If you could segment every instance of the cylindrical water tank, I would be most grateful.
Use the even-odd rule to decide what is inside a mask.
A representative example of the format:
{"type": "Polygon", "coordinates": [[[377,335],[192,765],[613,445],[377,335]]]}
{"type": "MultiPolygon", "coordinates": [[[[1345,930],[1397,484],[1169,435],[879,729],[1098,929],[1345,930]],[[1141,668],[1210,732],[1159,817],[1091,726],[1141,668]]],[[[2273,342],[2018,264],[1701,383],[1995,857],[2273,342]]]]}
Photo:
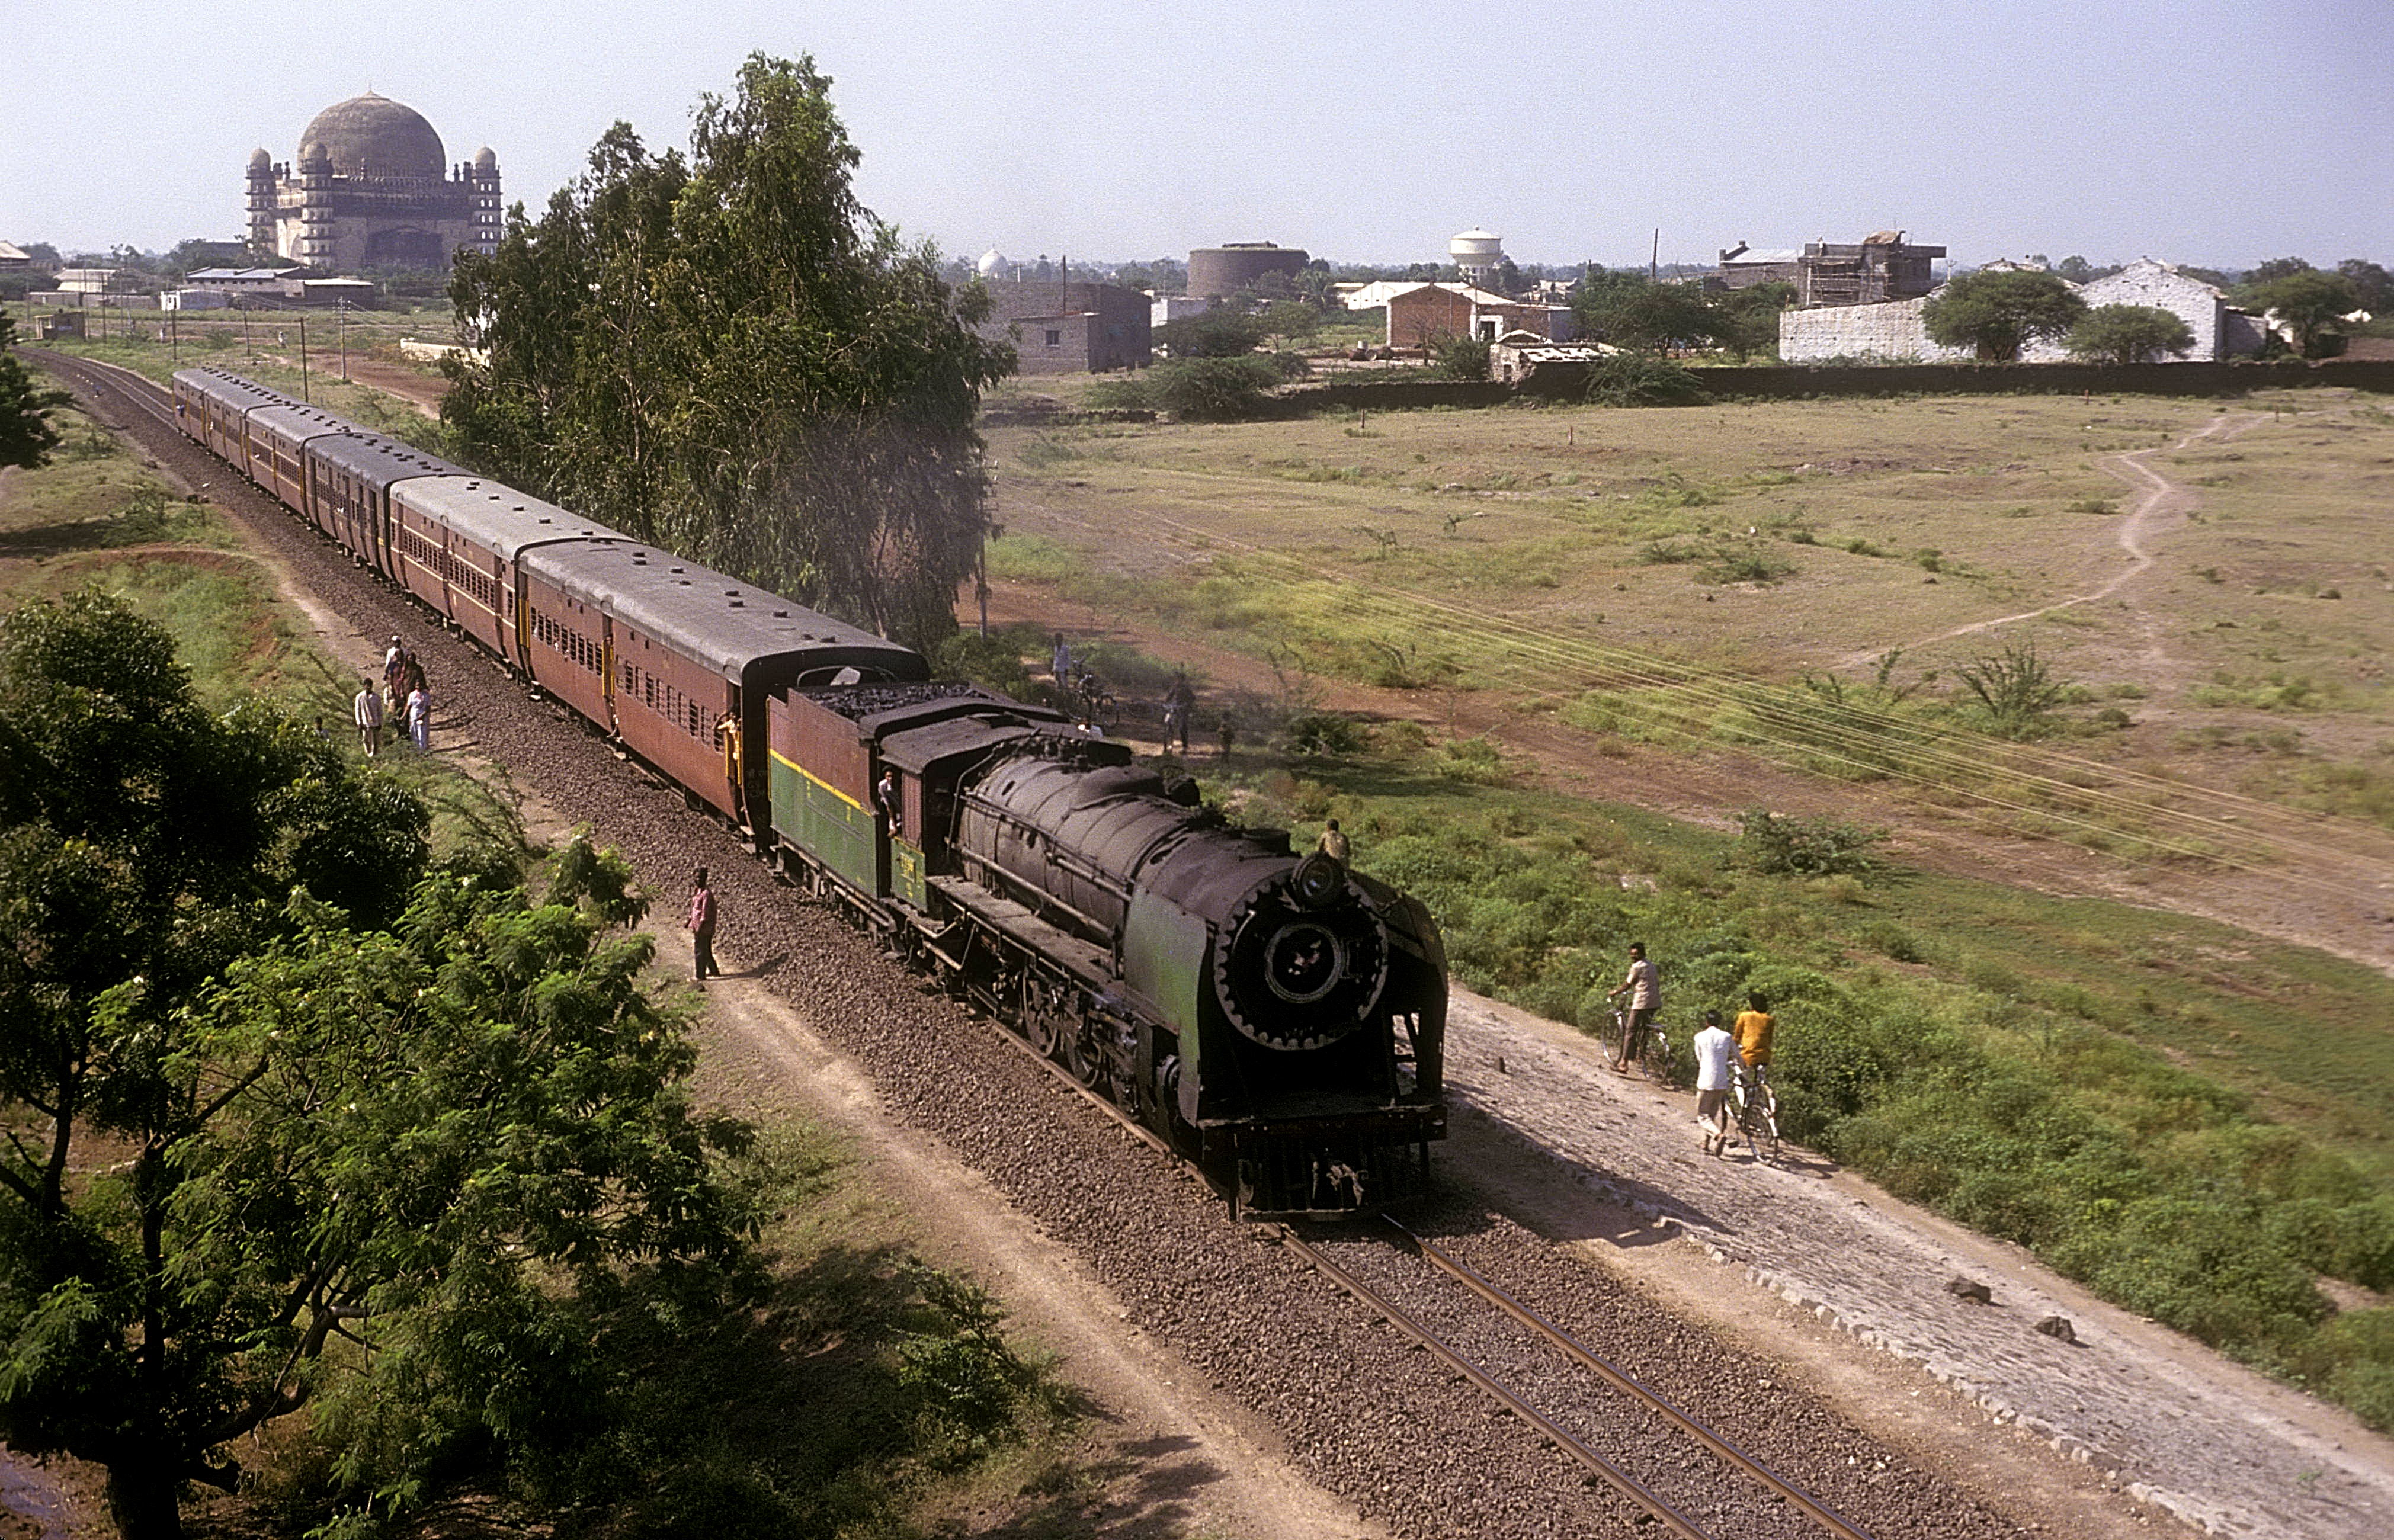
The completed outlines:
{"type": "Polygon", "coordinates": [[[1190,254],[1188,293],[1198,297],[1219,298],[1253,286],[1269,273],[1280,272],[1293,277],[1306,267],[1309,257],[1304,249],[1281,247],[1272,243],[1247,243],[1191,250],[1190,254]]]}
{"type": "Polygon", "coordinates": [[[1454,235],[1449,244],[1450,260],[1467,272],[1486,272],[1499,266],[1505,260],[1501,236],[1476,227],[1454,235]]]}

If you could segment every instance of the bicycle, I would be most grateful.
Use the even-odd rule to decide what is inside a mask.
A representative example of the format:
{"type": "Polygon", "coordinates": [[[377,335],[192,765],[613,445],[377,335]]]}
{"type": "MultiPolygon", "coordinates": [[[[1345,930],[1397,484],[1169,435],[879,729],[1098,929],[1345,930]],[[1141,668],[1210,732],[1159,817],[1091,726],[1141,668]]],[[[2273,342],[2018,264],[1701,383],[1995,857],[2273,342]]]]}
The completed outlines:
{"type": "MultiPolygon", "coordinates": [[[[1659,1022],[1650,1019],[1643,1030],[1645,1034],[1636,1056],[1636,1063],[1657,1084],[1670,1084],[1673,1062],[1673,1054],[1668,1035],[1659,1022]]],[[[1616,1007],[1611,1012],[1614,1030],[1612,1041],[1618,1046],[1626,1032],[1627,1010],[1616,1007]]]]}
{"type": "Polygon", "coordinates": [[[1735,1127],[1757,1162],[1776,1161],[1781,1150],[1777,1099],[1760,1067],[1737,1063],[1731,1084],[1731,1105],[1735,1127]]]}

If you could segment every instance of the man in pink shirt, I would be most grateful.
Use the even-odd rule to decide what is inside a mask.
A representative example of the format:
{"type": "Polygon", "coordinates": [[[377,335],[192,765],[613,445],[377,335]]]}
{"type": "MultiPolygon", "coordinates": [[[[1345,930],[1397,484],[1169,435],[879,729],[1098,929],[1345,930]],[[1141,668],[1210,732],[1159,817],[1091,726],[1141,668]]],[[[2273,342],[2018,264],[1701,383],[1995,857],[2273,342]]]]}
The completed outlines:
{"type": "Polygon", "coordinates": [[[717,922],[717,908],[706,867],[696,869],[686,927],[693,935],[695,978],[702,981],[711,974],[722,976],[712,954],[712,942],[717,922]]]}

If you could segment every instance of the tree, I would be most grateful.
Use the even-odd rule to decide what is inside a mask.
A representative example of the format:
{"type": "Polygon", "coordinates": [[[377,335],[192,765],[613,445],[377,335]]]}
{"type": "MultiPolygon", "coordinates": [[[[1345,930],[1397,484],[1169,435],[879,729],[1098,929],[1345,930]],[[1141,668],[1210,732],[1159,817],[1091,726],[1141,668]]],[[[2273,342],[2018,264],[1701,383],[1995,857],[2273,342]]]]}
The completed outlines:
{"type": "Polygon", "coordinates": [[[1286,342],[1310,336],[1319,331],[1322,322],[1322,312],[1312,303],[1302,299],[1275,301],[1265,307],[1256,319],[1265,336],[1286,342]]]}
{"type": "Polygon", "coordinates": [[[2388,312],[2394,311],[2394,274],[2377,263],[2359,258],[2349,258],[2339,263],[2335,271],[2352,285],[2361,308],[2370,310],[2379,320],[2387,319],[2388,312]]]}
{"type": "Polygon", "coordinates": [[[2242,283],[2246,289],[2253,290],[2282,279],[2317,270],[2311,263],[2304,258],[2290,257],[2263,261],[2243,273],[2242,283]]]}
{"type": "Polygon", "coordinates": [[[2271,313],[2292,332],[2296,348],[2307,357],[2320,357],[2339,349],[2341,343],[2339,322],[2345,315],[2361,309],[2360,297],[2352,280],[2341,273],[2327,273],[2306,268],[2248,288],[2249,302],[2271,313]]]}
{"type": "Polygon", "coordinates": [[[1796,292],[1792,283],[1769,282],[1731,291],[1708,301],[1715,319],[1715,341],[1742,362],[1755,353],[1772,353],[1778,345],[1780,314],[1796,303],[1796,292]]]}
{"type": "Polygon", "coordinates": [[[1486,339],[1468,336],[1449,336],[1436,341],[1430,348],[1431,373],[1438,377],[1466,381],[1484,381],[1489,377],[1491,367],[1491,345],[1486,339]]]}
{"type": "Polygon", "coordinates": [[[1218,305],[1199,314],[1166,322],[1156,335],[1174,359],[1234,357],[1254,352],[1263,342],[1267,334],[1260,321],[1227,306],[1218,305]]]}
{"type": "Polygon", "coordinates": [[[1012,370],[1011,348],[976,334],[988,304],[979,285],[951,291],[929,246],[909,246],[855,199],[850,178],[859,160],[810,59],[793,63],[755,54],[743,66],[732,96],[702,99],[689,154],[651,155],[629,125],[617,124],[593,148],[588,171],[533,221],[513,210],[495,256],[462,256],[450,288],[466,339],[487,351],[486,362],[454,361],[443,412],[462,454],[482,467],[662,545],[903,640],[929,648],[953,628],[953,588],[974,565],[987,524],[987,472],[974,423],[980,391],[1012,370]]]}
{"type": "Polygon", "coordinates": [[[165,633],[112,599],[88,589],[60,601],[31,601],[0,625],[0,1109],[12,1131],[0,1158],[0,1432],[22,1449],[68,1449],[110,1466],[112,1502],[128,1536],[172,1533],[172,1493],[186,1479],[217,1479],[202,1458],[228,1387],[189,1362],[169,1320],[180,1283],[168,1272],[169,1204],[178,1148],[230,1084],[200,1075],[193,1026],[214,985],[246,954],[289,931],[285,896],[305,890],[323,914],[388,924],[423,862],[424,811],[382,776],[353,773],[322,737],[256,705],[219,717],[200,708],[165,633]],[[74,1180],[78,1154],[102,1139],[107,1170],[74,1180]]]}
{"type": "Polygon", "coordinates": [[[2150,306],[2107,305],[2090,309],[2076,322],[2067,336],[2066,346],[2074,356],[2122,365],[2146,362],[2156,354],[2183,353],[2194,344],[2193,335],[2184,320],[2168,309],[2150,306]]]}
{"type": "Polygon", "coordinates": [[[36,386],[20,360],[8,351],[15,340],[14,321],[0,313],[0,467],[36,467],[46,463],[49,454],[62,440],[48,419],[49,411],[69,404],[72,398],[67,392],[36,386]]]}
{"type": "Polygon", "coordinates": [[[2023,348],[2032,340],[2059,336],[2068,331],[2087,308],[2063,280],[2049,272],[2011,270],[1980,270],[1955,278],[1924,306],[1923,318],[1929,337],[1943,347],[1968,348],[1984,362],[2017,362],[2023,348]]]}

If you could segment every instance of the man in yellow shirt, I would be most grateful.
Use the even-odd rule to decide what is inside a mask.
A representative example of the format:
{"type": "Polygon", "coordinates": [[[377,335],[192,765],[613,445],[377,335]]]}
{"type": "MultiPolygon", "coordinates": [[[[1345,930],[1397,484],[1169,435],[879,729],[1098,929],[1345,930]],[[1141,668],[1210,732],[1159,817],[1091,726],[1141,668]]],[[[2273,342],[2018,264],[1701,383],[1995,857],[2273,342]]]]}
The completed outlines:
{"type": "Polygon", "coordinates": [[[1754,1071],[1757,1080],[1767,1083],[1767,1067],[1772,1058],[1773,1020],[1769,1012],[1769,1002],[1761,992],[1753,992],[1748,994],[1747,1008],[1736,1018],[1735,1032],[1741,1058],[1745,1066],[1754,1071]]]}

